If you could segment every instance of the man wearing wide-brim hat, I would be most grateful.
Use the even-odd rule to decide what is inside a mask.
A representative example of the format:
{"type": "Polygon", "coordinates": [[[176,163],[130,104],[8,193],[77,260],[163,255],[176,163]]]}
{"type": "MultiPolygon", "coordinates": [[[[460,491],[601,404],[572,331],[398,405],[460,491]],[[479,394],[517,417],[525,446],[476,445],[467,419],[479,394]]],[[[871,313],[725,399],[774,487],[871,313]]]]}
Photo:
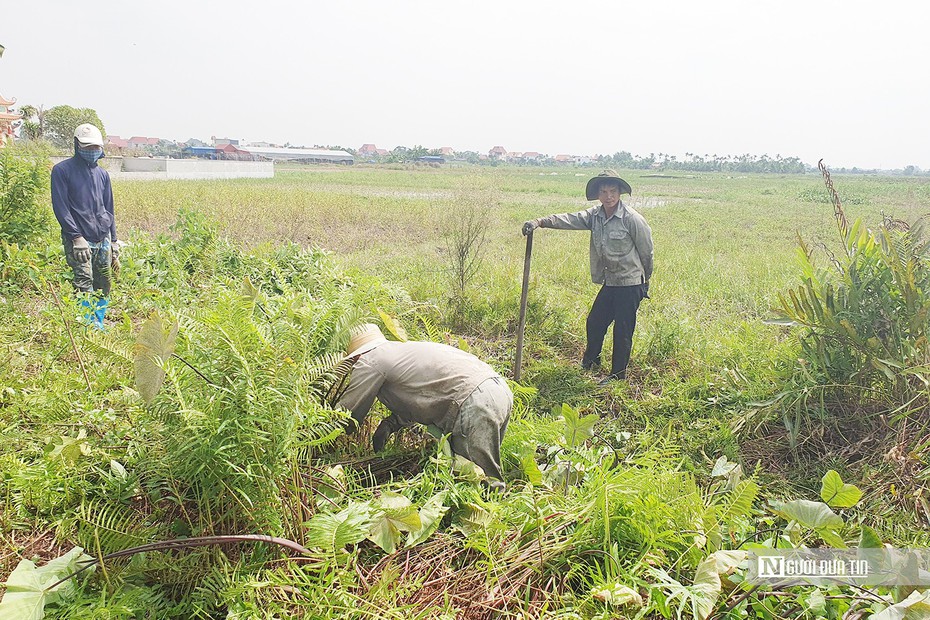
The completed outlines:
{"type": "Polygon", "coordinates": [[[522,234],[527,235],[537,228],[546,228],[590,231],[590,267],[592,282],[602,285],[586,320],[587,345],[582,360],[583,369],[592,369],[600,366],[603,341],[610,323],[614,323],[614,334],[610,373],[601,383],[626,378],[626,371],[630,358],[637,313],[641,300],[648,297],[649,284],[653,269],[653,243],[651,230],[643,216],[620,200],[621,194],[632,194],[631,186],[613,170],[607,169],[589,180],[585,192],[587,200],[598,200],[601,204],[579,212],[556,214],[525,222],[522,234]]]}
{"type": "Polygon", "coordinates": [[[441,343],[413,341],[401,342],[387,340],[376,324],[364,324],[352,330],[346,356],[353,361],[349,383],[338,404],[351,412],[359,426],[366,418],[377,397],[392,414],[381,422],[373,437],[374,451],[380,451],[392,433],[415,423],[434,426],[448,436],[452,451],[480,466],[487,476],[501,480],[500,448],[513,406],[513,395],[505,380],[490,366],[472,354],[441,343]]]}

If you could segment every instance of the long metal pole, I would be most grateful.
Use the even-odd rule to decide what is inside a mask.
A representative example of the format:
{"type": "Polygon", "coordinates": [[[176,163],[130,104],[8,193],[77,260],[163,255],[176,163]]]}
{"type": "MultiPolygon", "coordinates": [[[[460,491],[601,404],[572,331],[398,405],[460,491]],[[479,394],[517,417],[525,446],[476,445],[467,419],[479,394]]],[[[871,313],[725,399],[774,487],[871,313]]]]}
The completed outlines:
{"type": "Polygon", "coordinates": [[[521,296],[515,360],[513,375],[514,381],[519,382],[521,379],[522,355],[526,316],[526,311],[528,292],[531,259],[533,238],[533,233],[531,230],[526,236],[526,244],[523,279],[521,296]]]}

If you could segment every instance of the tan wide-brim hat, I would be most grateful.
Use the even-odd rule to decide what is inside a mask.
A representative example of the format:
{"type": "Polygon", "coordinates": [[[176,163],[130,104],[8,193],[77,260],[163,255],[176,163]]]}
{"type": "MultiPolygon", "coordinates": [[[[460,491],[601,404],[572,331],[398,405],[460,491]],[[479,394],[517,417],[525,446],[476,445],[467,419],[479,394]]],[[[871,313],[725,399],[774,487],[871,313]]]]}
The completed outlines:
{"type": "Polygon", "coordinates": [[[350,332],[350,339],[347,348],[347,357],[350,357],[362,354],[388,341],[387,340],[377,325],[368,323],[354,327],[350,332]]]}
{"type": "Polygon", "coordinates": [[[614,180],[620,184],[620,194],[632,194],[632,190],[630,184],[621,178],[615,170],[611,169],[605,169],[596,176],[590,179],[587,183],[585,192],[587,200],[597,200],[601,182],[605,180],[614,180]]]}

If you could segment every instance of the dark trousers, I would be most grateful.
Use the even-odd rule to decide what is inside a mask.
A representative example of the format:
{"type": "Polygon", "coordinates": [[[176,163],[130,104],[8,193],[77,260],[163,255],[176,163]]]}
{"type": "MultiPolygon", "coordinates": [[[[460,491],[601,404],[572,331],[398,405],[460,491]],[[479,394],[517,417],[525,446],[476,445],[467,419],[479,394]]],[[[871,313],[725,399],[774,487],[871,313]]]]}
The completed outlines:
{"type": "Polygon", "coordinates": [[[612,358],[611,362],[611,374],[624,375],[630,358],[638,308],[642,299],[642,285],[616,287],[603,285],[595,299],[586,321],[587,346],[581,363],[587,368],[599,365],[605,335],[610,324],[614,323],[612,358]]]}

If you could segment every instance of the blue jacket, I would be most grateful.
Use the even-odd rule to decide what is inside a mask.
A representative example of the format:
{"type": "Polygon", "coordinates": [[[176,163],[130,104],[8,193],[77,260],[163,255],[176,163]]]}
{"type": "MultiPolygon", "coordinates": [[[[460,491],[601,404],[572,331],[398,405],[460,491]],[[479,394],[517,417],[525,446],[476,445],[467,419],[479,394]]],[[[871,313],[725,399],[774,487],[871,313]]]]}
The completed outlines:
{"type": "Polygon", "coordinates": [[[53,210],[62,230],[62,235],[72,240],[80,236],[92,243],[102,242],[109,234],[111,242],[117,241],[113,196],[109,173],[97,165],[89,165],[77,155],[55,165],[52,170],[51,181],[51,194],[53,210]]]}

